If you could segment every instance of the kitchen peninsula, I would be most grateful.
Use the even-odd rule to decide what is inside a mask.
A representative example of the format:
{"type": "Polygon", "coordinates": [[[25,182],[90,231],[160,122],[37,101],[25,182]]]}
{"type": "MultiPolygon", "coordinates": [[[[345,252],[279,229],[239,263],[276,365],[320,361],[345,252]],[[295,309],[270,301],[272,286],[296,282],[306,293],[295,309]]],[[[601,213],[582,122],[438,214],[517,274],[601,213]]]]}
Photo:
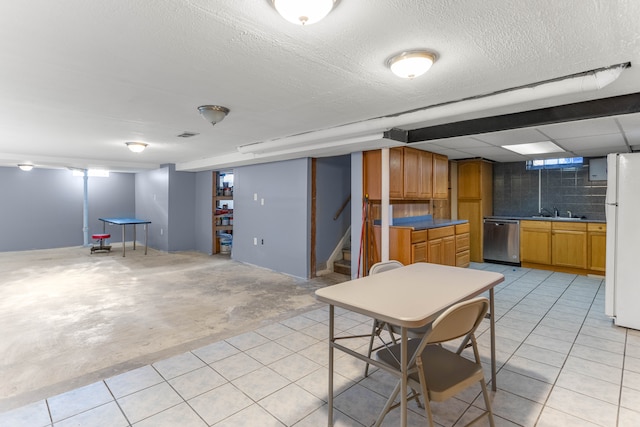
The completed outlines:
{"type": "MultiPolygon", "coordinates": [[[[462,267],[468,267],[470,262],[469,253],[469,225],[468,220],[435,219],[430,215],[399,218],[393,218],[392,223],[389,228],[389,258],[399,261],[406,265],[418,262],[425,262],[462,267]]],[[[372,263],[380,261],[381,226],[378,221],[374,221],[372,240],[369,244],[372,263]]]]}

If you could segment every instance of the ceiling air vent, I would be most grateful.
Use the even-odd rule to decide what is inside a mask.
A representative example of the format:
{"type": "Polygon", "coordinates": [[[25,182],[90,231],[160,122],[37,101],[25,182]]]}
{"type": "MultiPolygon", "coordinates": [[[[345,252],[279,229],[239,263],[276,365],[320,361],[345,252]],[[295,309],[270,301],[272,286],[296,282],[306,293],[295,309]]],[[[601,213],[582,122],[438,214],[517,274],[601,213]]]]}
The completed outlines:
{"type": "Polygon", "coordinates": [[[185,132],[182,133],[178,135],[177,136],[181,138],[189,138],[200,134],[198,133],[185,131],[185,132]]]}

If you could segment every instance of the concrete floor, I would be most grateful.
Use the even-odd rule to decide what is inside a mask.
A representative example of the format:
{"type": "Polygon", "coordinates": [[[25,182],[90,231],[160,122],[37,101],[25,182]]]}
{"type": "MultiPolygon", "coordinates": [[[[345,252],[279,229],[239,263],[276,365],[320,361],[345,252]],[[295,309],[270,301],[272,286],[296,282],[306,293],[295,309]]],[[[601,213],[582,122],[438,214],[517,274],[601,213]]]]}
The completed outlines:
{"type": "Polygon", "coordinates": [[[0,412],[8,410],[188,351],[322,305],[315,301],[313,293],[317,288],[347,280],[347,276],[334,274],[307,281],[237,262],[224,255],[209,256],[198,253],[165,253],[150,249],[146,257],[143,250],[128,250],[125,258],[117,247],[110,253],[89,254],[89,248],[73,247],[59,249],[0,253],[0,412]]]}

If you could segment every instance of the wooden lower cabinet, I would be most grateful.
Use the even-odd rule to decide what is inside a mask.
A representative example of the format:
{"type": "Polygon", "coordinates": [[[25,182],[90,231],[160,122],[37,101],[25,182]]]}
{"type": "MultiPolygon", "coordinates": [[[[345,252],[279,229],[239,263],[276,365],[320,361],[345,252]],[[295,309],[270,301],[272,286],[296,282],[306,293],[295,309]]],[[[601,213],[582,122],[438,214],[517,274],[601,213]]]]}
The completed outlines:
{"type": "Polygon", "coordinates": [[[587,268],[587,223],[572,223],[552,222],[551,232],[552,264],[557,266],[583,269],[587,268]]]}
{"type": "Polygon", "coordinates": [[[470,264],[470,245],[469,222],[464,224],[460,224],[455,226],[455,246],[456,258],[455,265],[459,267],[468,267],[470,264]]]}
{"type": "Polygon", "coordinates": [[[432,263],[455,266],[455,226],[448,226],[428,230],[427,251],[427,258],[428,262],[432,263]]]}
{"type": "Polygon", "coordinates": [[[470,237],[470,259],[475,262],[483,262],[483,252],[482,248],[483,244],[483,235],[482,222],[483,214],[481,201],[477,200],[468,201],[458,201],[458,218],[468,220],[470,237]]]}
{"type": "Polygon", "coordinates": [[[598,223],[547,221],[533,221],[521,220],[520,225],[520,254],[522,265],[526,267],[539,268],[581,274],[594,274],[601,275],[605,273],[606,249],[606,224],[598,223]]]}
{"type": "MultiPolygon", "coordinates": [[[[468,244],[469,240],[468,223],[455,226],[448,226],[416,231],[409,227],[399,227],[393,226],[389,228],[389,258],[401,262],[406,265],[418,262],[427,262],[453,266],[468,267],[469,263],[469,249],[468,244]]],[[[381,226],[374,226],[374,244],[369,246],[376,249],[370,264],[380,261],[381,226]]]]}
{"type": "Polygon", "coordinates": [[[606,264],[606,224],[596,223],[588,223],[587,226],[588,252],[587,258],[588,268],[590,270],[604,273],[606,264]]]}
{"type": "Polygon", "coordinates": [[[547,221],[528,221],[524,220],[520,222],[520,254],[521,262],[525,262],[541,264],[551,264],[551,222],[547,221]]]}

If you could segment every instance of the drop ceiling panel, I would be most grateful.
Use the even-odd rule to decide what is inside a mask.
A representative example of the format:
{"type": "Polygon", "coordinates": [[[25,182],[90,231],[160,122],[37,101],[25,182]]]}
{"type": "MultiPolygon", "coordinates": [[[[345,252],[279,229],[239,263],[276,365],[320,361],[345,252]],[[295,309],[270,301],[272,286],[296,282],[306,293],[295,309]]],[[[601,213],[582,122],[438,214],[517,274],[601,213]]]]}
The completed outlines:
{"type": "Polygon", "coordinates": [[[494,132],[494,133],[476,135],[475,138],[495,146],[529,143],[547,140],[548,139],[534,128],[524,128],[522,129],[518,129],[494,132]]]}
{"type": "Polygon", "coordinates": [[[443,139],[432,141],[433,144],[446,148],[458,149],[475,148],[491,147],[491,145],[481,141],[474,137],[459,137],[455,138],[443,139]]]}
{"type": "Polygon", "coordinates": [[[609,149],[619,149],[625,147],[625,141],[621,134],[615,132],[615,134],[587,136],[557,140],[558,145],[567,150],[573,151],[578,150],[586,150],[598,148],[609,149]]]}
{"type": "Polygon", "coordinates": [[[560,139],[610,134],[619,132],[618,126],[613,118],[607,117],[588,120],[583,120],[550,125],[539,126],[539,130],[551,138],[556,140],[560,139]]]}

